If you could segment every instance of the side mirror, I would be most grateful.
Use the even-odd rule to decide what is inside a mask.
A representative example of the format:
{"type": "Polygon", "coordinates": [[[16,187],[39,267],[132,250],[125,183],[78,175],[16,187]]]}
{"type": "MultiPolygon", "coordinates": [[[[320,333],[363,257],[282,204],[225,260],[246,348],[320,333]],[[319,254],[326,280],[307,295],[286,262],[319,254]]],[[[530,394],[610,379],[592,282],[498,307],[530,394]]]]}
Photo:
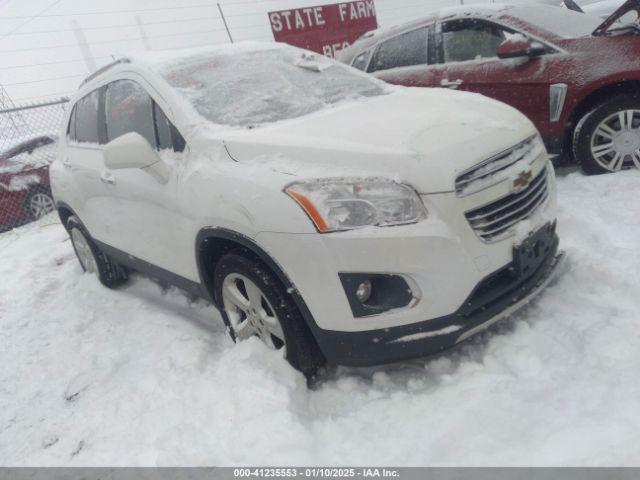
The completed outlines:
{"type": "Polygon", "coordinates": [[[146,139],[139,134],[134,132],[130,132],[119,137],[106,144],[104,150],[104,161],[105,165],[108,169],[115,170],[133,168],[141,169],[148,173],[161,183],[167,183],[169,176],[169,169],[157,152],[149,143],[146,139]]]}
{"type": "Polygon", "coordinates": [[[546,53],[546,48],[541,42],[531,41],[522,35],[515,35],[512,37],[504,41],[498,46],[497,52],[498,58],[505,59],[523,57],[528,57],[530,58],[542,55],[546,53]]]}

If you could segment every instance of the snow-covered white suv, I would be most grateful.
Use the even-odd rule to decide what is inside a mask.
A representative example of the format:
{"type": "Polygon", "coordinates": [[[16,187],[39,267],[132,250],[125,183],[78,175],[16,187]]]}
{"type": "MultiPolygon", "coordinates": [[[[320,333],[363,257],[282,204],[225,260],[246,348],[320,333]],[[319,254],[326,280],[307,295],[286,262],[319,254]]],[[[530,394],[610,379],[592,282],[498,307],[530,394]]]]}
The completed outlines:
{"type": "Polygon", "coordinates": [[[458,343],[529,301],[552,279],[560,258],[555,227],[555,179],[544,147],[532,123],[513,108],[475,94],[390,86],[342,64],[289,46],[274,43],[240,45],[152,54],[119,60],[86,79],[72,102],[61,137],[59,157],[51,168],[51,182],[61,220],[68,230],[81,265],[111,288],[125,281],[129,270],[139,271],[216,302],[234,340],[257,336],[274,349],[283,349],[290,364],[309,375],[325,362],[347,365],[379,364],[433,353],[458,343]]]}

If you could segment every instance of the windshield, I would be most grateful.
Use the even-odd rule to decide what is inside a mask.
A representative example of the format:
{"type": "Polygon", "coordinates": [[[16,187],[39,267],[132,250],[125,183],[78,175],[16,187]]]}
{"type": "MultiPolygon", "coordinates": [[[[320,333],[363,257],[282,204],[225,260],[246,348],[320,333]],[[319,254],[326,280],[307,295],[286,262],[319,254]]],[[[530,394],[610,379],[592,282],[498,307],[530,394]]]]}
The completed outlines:
{"type": "Polygon", "coordinates": [[[602,21],[600,18],[583,13],[572,11],[565,8],[554,6],[533,4],[515,7],[507,12],[507,14],[527,22],[562,38],[574,38],[590,36],[595,29],[599,26],[602,21]]]}
{"type": "Polygon", "coordinates": [[[275,46],[269,48],[246,51],[233,50],[201,53],[171,61],[159,70],[161,75],[188,100],[201,116],[214,123],[233,126],[250,126],[299,117],[344,101],[384,94],[385,90],[381,83],[350,68],[318,55],[314,55],[295,48],[275,46]]]}

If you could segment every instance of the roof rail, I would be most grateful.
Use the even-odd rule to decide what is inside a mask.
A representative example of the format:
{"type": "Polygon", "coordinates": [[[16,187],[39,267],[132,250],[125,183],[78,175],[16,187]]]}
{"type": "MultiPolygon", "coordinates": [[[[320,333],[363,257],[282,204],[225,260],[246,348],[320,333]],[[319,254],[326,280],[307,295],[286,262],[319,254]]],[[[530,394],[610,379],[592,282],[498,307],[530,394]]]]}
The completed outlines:
{"type": "Polygon", "coordinates": [[[100,68],[90,75],[83,80],[80,86],[82,86],[94,79],[113,67],[119,64],[131,63],[131,60],[129,58],[123,57],[112,62],[100,68]]]}

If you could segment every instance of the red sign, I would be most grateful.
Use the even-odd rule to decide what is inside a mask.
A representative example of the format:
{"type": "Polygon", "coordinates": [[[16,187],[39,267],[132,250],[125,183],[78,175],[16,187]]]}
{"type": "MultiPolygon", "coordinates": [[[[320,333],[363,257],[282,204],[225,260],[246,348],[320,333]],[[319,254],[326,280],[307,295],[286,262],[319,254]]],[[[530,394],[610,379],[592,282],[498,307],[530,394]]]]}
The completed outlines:
{"type": "Polygon", "coordinates": [[[377,29],[377,21],[374,0],[359,0],[333,4],[270,12],[268,14],[274,38],[277,42],[283,42],[320,53],[333,58],[337,52],[345,48],[366,32],[377,29]]]}

